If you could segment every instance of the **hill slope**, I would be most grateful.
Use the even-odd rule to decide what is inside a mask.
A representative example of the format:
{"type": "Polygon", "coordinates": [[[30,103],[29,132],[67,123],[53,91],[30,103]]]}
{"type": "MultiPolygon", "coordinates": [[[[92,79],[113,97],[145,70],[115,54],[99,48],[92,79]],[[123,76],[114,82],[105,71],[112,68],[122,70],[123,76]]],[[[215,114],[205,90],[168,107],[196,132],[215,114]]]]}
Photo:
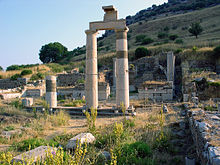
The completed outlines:
{"type": "MultiPolygon", "coordinates": [[[[188,13],[171,16],[154,20],[148,21],[144,21],[130,25],[129,26],[130,31],[129,31],[128,35],[129,53],[132,54],[136,48],[140,45],[154,50],[159,48],[163,50],[175,50],[179,48],[192,48],[193,46],[202,47],[212,47],[216,46],[220,44],[220,5],[212,7],[203,9],[188,13]],[[197,40],[188,31],[189,25],[194,22],[200,22],[204,30],[197,40]],[[166,33],[169,37],[169,35],[174,34],[178,35],[178,39],[183,41],[183,43],[178,44],[166,37],[162,39],[158,39],[158,33],[162,33],[166,33]],[[154,40],[154,42],[150,44],[146,45],[142,45],[140,43],[136,43],[136,37],[141,34],[154,40]]],[[[115,33],[103,39],[98,41],[98,52],[99,58],[106,56],[113,56],[115,51],[115,33]]],[[[84,53],[80,55],[74,56],[70,55],[63,59],[61,63],[66,63],[80,61],[85,59],[85,46],[79,49],[84,53]]]]}

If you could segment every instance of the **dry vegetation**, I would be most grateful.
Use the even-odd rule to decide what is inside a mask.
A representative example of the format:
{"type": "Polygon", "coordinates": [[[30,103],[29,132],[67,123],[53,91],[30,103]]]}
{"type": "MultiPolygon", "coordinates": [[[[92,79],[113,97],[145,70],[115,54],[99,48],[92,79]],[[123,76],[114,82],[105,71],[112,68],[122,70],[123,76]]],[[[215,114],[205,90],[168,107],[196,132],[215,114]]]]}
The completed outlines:
{"type": "MultiPolygon", "coordinates": [[[[123,147],[135,144],[141,144],[148,148],[142,148],[148,152],[148,156],[142,159],[142,158],[128,156],[125,161],[143,161],[142,163],[147,161],[151,162],[150,164],[160,163],[162,160],[166,164],[183,164],[184,155],[175,147],[170,142],[171,139],[175,139],[172,135],[170,124],[176,123],[179,119],[179,105],[175,105],[169,104],[169,114],[163,114],[159,105],[154,106],[152,105],[148,105],[148,109],[138,109],[138,113],[136,117],[127,119],[123,116],[122,117],[102,118],[98,117],[96,120],[96,130],[94,133],[97,139],[94,145],[88,146],[88,152],[86,158],[91,162],[96,162],[95,165],[99,160],[99,156],[100,151],[108,151],[112,150],[116,157],[117,162],[121,164],[122,159],[118,157],[120,153],[118,149],[119,149],[123,152],[129,152],[123,147]],[[176,107],[176,110],[175,110],[171,107],[176,107]],[[120,123],[124,123],[121,126],[120,123]]],[[[14,130],[21,129],[21,134],[12,136],[10,139],[0,138],[0,143],[3,145],[11,145],[10,150],[13,155],[17,155],[20,151],[19,148],[23,150],[28,144],[32,144],[35,139],[43,139],[42,143],[46,141],[49,143],[55,144],[59,143],[65,145],[70,138],[79,133],[88,131],[87,119],[83,117],[79,117],[70,119],[65,113],[61,113],[53,115],[33,113],[28,113],[20,109],[8,106],[7,108],[1,109],[1,114],[6,113],[14,116],[22,116],[31,120],[26,122],[23,118],[22,122],[18,122],[6,123],[0,123],[0,132],[7,128],[13,128],[14,130]]]]}
{"type": "MultiPolygon", "coordinates": [[[[51,72],[51,70],[48,66],[44,65],[39,65],[37,66],[32,67],[28,68],[25,68],[25,70],[28,69],[28,70],[32,70],[32,74],[26,75],[24,77],[30,78],[32,75],[37,73],[40,72],[44,74],[50,74],[51,72]]],[[[0,71],[0,75],[3,76],[1,77],[5,79],[6,78],[10,78],[12,76],[16,74],[20,74],[24,69],[20,70],[7,71],[3,72],[5,71],[0,71]]]]}

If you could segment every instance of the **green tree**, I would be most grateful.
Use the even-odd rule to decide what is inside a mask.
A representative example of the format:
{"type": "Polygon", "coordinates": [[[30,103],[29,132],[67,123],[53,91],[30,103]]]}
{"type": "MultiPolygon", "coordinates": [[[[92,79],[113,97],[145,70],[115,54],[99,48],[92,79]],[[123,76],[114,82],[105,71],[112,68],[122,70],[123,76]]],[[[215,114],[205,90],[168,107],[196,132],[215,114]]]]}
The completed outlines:
{"type": "Polygon", "coordinates": [[[151,55],[150,54],[150,53],[147,48],[142,47],[138,47],[135,51],[135,59],[137,59],[147,56],[151,55]]]}
{"type": "Polygon", "coordinates": [[[197,38],[198,38],[198,34],[199,35],[202,33],[203,29],[201,25],[199,24],[201,23],[196,22],[198,23],[192,23],[188,31],[197,38]]]}
{"type": "Polygon", "coordinates": [[[0,71],[3,71],[3,69],[0,65],[0,71]]]}
{"type": "Polygon", "coordinates": [[[55,43],[50,43],[43,46],[42,47],[40,50],[39,57],[40,60],[44,63],[59,62],[59,60],[61,60],[66,54],[68,52],[66,47],[65,47],[61,44],[58,42],[53,42],[55,43]]]}

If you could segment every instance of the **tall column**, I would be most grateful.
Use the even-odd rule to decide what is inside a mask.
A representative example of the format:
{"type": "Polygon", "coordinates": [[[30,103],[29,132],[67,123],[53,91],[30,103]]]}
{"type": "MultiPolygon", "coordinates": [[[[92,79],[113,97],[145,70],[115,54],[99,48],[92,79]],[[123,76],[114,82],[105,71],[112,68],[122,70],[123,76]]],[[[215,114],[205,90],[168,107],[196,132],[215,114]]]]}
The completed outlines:
{"type": "Polygon", "coordinates": [[[86,105],[87,109],[92,108],[90,107],[97,108],[98,106],[98,87],[97,62],[97,38],[96,40],[97,31],[86,30],[87,37],[86,50],[86,76],[85,87],[86,105]]]}
{"type": "Polygon", "coordinates": [[[112,89],[115,95],[116,85],[116,58],[113,58],[113,88],[112,89]]]}
{"type": "Polygon", "coordinates": [[[49,106],[53,108],[53,107],[57,107],[57,99],[56,84],[56,76],[46,76],[46,97],[45,97],[47,102],[49,105],[49,106]]]}
{"type": "Polygon", "coordinates": [[[173,52],[168,52],[167,55],[167,81],[174,81],[174,77],[175,65],[175,55],[174,57],[173,52]]]}
{"type": "Polygon", "coordinates": [[[127,109],[129,106],[129,80],[128,59],[127,36],[128,28],[124,29],[116,30],[116,54],[117,58],[116,63],[116,103],[118,107],[122,101],[127,109]]]}

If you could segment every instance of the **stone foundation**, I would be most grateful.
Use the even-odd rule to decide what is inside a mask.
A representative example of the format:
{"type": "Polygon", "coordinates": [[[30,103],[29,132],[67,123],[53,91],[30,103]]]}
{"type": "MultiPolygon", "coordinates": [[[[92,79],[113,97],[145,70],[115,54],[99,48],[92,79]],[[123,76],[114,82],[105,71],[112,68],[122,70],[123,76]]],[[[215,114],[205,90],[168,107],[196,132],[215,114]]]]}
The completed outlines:
{"type": "Polygon", "coordinates": [[[201,109],[197,108],[193,109],[187,110],[187,115],[189,123],[190,128],[195,145],[197,153],[198,158],[199,158],[202,165],[219,165],[220,163],[220,141],[219,137],[220,133],[220,116],[219,112],[206,112],[201,109]]]}

